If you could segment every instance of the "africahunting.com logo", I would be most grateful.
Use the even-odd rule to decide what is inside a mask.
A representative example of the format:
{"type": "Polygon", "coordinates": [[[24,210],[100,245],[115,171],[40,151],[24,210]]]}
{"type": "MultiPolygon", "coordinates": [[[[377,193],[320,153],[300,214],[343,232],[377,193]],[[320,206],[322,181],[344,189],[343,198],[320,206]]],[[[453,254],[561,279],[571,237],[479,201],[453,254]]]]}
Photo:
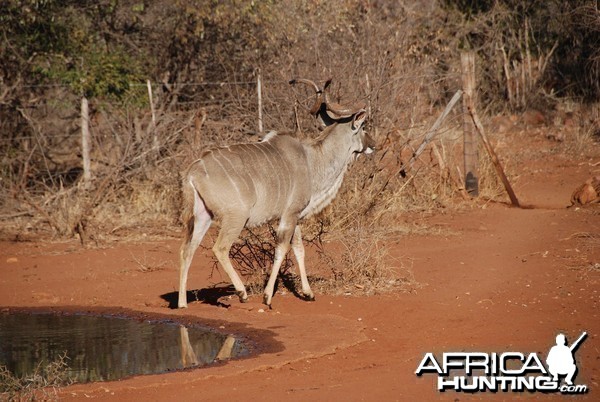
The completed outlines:
{"type": "Polygon", "coordinates": [[[569,346],[564,334],[557,334],[556,343],[549,351],[545,361],[546,367],[536,353],[524,354],[520,352],[487,353],[475,352],[459,352],[443,353],[441,359],[437,359],[432,352],[426,353],[415,372],[418,377],[427,374],[437,374],[437,389],[441,392],[452,390],[462,392],[530,392],[559,392],[565,394],[582,394],[588,391],[587,385],[581,385],[574,384],[577,369],[574,353],[588,334],[584,331],[579,338],[569,346]]]}

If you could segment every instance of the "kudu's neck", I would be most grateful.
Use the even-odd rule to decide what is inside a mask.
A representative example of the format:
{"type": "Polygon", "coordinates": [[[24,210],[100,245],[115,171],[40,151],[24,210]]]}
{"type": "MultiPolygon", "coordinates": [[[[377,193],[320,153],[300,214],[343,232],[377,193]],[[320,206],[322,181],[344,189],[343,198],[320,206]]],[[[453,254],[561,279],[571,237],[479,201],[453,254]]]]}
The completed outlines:
{"type": "Polygon", "coordinates": [[[351,146],[349,127],[345,124],[343,125],[337,124],[327,129],[330,132],[324,134],[323,138],[315,144],[307,146],[307,151],[309,166],[311,171],[312,193],[310,204],[304,215],[310,215],[318,212],[327,206],[333,199],[341,186],[344,175],[352,159],[353,153],[351,146]]]}
{"type": "Polygon", "coordinates": [[[348,124],[335,124],[330,130],[319,142],[312,147],[312,149],[318,157],[314,162],[319,167],[321,172],[325,175],[320,179],[329,179],[331,174],[336,177],[345,172],[353,154],[350,129],[348,124]]]}

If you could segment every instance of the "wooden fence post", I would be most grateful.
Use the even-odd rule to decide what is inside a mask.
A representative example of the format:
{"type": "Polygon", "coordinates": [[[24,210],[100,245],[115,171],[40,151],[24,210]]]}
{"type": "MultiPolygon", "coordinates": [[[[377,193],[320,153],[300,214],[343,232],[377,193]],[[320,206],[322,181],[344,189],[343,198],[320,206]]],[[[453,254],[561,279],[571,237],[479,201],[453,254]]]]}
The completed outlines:
{"type": "Polygon", "coordinates": [[[88,184],[91,179],[90,154],[90,146],[91,142],[89,128],[89,107],[87,98],[84,95],[81,100],[81,122],[82,144],[83,173],[83,181],[88,184]]]}
{"type": "Polygon", "coordinates": [[[474,110],[476,102],[475,79],[475,56],[473,52],[463,52],[461,55],[461,62],[463,89],[463,120],[464,142],[464,161],[465,189],[470,195],[475,197],[479,195],[478,188],[478,142],[474,124],[469,111],[474,110]]]}
{"type": "Polygon", "coordinates": [[[158,153],[159,147],[159,142],[157,133],[156,128],[156,113],[153,100],[152,86],[150,80],[147,80],[147,87],[149,100],[151,111],[151,125],[152,123],[151,129],[153,136],[153,150],[158,153]]]}
{"type": "Polygon", "coordinates": [[[258,109],[258,128],[259,134],[263,134],[263,126],[262,105],[262,90],[261,75],[261,71],[259,67],[257,70],[257,87],[258,109]]]}

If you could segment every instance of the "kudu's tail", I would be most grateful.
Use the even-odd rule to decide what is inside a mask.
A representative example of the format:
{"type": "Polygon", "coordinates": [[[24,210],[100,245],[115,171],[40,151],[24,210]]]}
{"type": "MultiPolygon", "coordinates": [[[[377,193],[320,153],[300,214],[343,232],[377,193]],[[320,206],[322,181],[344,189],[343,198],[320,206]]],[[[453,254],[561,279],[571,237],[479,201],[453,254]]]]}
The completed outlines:
{"type": "Polygon", "coordinates": [[[186,174],[183,179],[182,184],[182,210],[181,219],[184,226],[185,239],[185,243],[190,243],[194,230],[194,210],[195,194],[196,190],[193,186],[188,175],[186,174]]]}

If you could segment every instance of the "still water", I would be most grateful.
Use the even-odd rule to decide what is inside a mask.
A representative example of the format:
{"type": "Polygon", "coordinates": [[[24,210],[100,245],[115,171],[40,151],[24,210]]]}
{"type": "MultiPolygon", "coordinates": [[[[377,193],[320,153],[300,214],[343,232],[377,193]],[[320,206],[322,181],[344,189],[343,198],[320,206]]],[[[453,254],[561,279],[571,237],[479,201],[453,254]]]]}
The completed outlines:
{"type": "Polygon", "coordinates": [[[54,361],[66,353],[70,377],[78,382],[106,381],[114,380],[134,375],[160,373],[191,367],[206,365],[218,361],[242,356],[248,352],[239,339],[196,326],[187,327],[173,322],[155,321],[144,321],[112,316],[98,316],[77,314],[29,313],[0,313],[0,365],[6,366],[14,375],[21,377],[33,373],[37,365],[54,361]]]}

